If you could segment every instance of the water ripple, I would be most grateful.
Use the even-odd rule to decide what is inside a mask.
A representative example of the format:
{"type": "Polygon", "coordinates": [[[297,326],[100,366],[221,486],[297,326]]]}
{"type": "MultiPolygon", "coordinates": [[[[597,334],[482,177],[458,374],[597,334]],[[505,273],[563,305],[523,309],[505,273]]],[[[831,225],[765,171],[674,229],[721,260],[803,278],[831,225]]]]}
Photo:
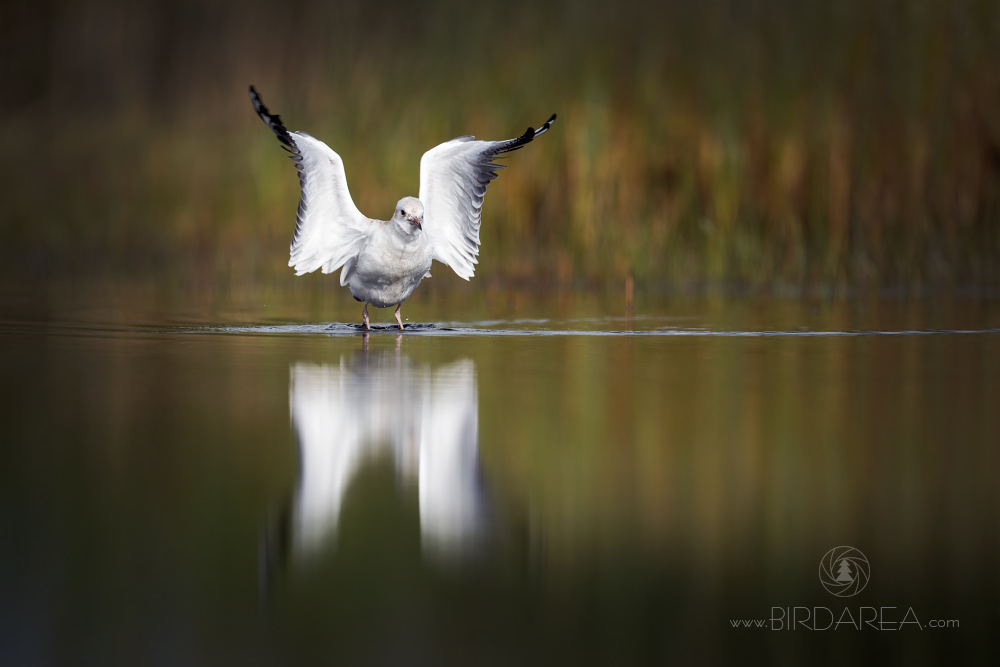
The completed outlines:
{"type": "MultiPolygon", "coordinates": [[[[501,324],[523,324],[527,322],[496,322],[482,323],[471,323],[425,324],[406,324],[403,333],[394,325],[373,325],[370,335],[380,335],[389,334],[443,336],[594,336],[599,337],[624,336],[751,337],[815,337],[904,336],[1000,334],[1000,328],[970,329],[853,330],[761,330],[755,331],[668,327],[663,328],[629,329],[526,328],[483,326],[501,324]]],[[[207,327],[189,331],[193,333],[276,334],[280,335],[303,334],[322,334],[332,336],[344,336],[365,334],[364,326],[360,324],[333,323],[314,325],[291,324],[282,325],[207,327]]],[[[529,323],[535,325],[548,323],[543,320],[533,320],[529,323]]]]}
{"type": "MultiPolygon", "coordinates": [[[[583,318],[575,320],[521,320],[406,324],[403,333],[394,325],[373,325],[369,335],[515,337],[719,337],[766,338],[912,336],[973,335],[1000,335],[1000,328],[954,329],[865,330],[861,329],[829,330],[796,329],[792,330],[732,330],[675,326],[648,326],[644,328],[611,328],[624,323],[617,318],[583,318]]],[[[179,334],[268,335],[272,336],[303,335],[354,336],[366,334],[361,323],[226,325],[128,325],[104,323],[36,323],[0,321],[0,334],[38,334],[80,336],[136,334],[179,334]]]]}

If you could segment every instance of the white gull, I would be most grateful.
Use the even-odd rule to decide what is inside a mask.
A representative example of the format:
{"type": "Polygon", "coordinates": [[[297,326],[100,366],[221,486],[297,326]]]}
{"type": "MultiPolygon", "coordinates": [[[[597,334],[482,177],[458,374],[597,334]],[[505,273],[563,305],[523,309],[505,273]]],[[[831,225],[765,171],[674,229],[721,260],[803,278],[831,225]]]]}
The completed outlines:
{"type": "Polygon", "coordinates": [[[257,113],[291,155],[299,174],[301,193],[289,262],[299,276],[319,269],[328,274],[342,267],[340,283],[349,287],[355,299],[364,303],[363,316],[365,327],[370,330],[368,304],[382,308],[395,305],[395,319],[402,330],[401,305],[429,273],[433,259],[446,264],[467,281],[474,273],[480,242],[481,210],[487,186],[504,166],[494,162],[546,132],[556,118],[555,114],[538,129],[530,128],[518,138],[500,141],[475,141],[473,136],[460,136],[426,151],[421,158],[419,196],[400,199],[390,221],[373,220],[362,214],[351,199],[342,158],[323,142],[304,132],[288,132],[278,115],[268,112],[255,88],[250,85],[250,98],[257,113]]]}

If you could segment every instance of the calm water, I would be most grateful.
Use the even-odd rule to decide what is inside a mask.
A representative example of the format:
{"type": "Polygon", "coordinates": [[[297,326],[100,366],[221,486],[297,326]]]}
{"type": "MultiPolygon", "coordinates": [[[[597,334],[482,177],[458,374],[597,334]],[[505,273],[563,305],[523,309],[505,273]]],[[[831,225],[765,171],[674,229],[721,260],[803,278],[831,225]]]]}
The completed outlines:
{"type": "Polygon", "coordinates": [[[352,300],[266,292],[264,297],[72,288],[39,296],[8,295],[0,317],[3,466],[0,470],[0,651],[3,664],[498,664],[724,662],[744,661],[853,663],[872,656],[923,664],[984,662],[997,656],[1000,544],[1000,302],[976,299],[806,301],[733,297],[642,300],[632,318],[597,296],[432,292],[405,308],[415,327],[401,335],[386,329],[362,336],[352,300]],[[868,561],[842,558],[848,545],[868,561]]]}

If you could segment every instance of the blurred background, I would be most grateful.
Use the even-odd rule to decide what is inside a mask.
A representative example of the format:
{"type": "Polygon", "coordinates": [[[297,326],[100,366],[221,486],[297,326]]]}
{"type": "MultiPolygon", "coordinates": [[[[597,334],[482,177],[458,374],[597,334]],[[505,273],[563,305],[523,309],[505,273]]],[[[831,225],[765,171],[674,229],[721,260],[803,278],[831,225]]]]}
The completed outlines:
{"type": "MultiPolygon", "coordinates": [[[[39,0],[0,5],[0,338],[0,662],[7,664],[271,664],[369,661],[372,648],[388,664],[495,664],[733,662],[760,655],[773,664],[852,664],[874,654],[913,664],[996,664],[998,619],[1000,370],[1000,4],[995,0],[756,0],[501,2],[339,2],[39,0]],[[403,309],[424,332],[333,335],[326,322],[360,322],[360,307],[331,275],[296,278],[287,264],[299,191],[295,170],[248,100],[250,83],[289,127],[320,137],[343,156],[353,199],[367,216],[387,218],[400,196],[417,194],[421,153],[459,134],[504,140],[559,114],[551,132],[509,158],[484,207],[481,262],[470,284],[439,266],[403,309]],[[458,449],[480,466],[469,478],[483,499],[484,559],[452,568],[423,563],[419,485],[398,483],[415,447],[385,448],[361,466],[337,516],[336,547],[319,554],[317,571],[261,567],[282,550],[282,516],[293,516],[305,441],[295,433],[295,378],[305,369],[359,384],[353,396],[408,395],[416,406],[439,405],[429,382],[454,368],[466,403],[446,401],[469,427],[458,449]],[[817,562],[836,545],[855,545],[872,560],[872,581],[857,604],[914,607],[920,618],[962,621],[953,633],[739,633],[729,619],[765,617],[775,605],[842,608],[817,582],[817,562]]],[[[350,404],[323,442],[343,443],[366,414],[350,404]]],[[[412,435],[423,420],[371,419],[412,435]]]]}
{"type": "MultiPolygon", "coordinates": [[[[366,215],[385,218],[399,196],[417,193],[419,156],[435,144],[464,133],[491,140],[512,137],[558,113],[553,132],[511,158],[486,201],[478,278],[492,284],[568,289],[622,284],[631,274],[639,288],[736,285],[767,289],[955,287],[994,291],[1000,281],[1000,4],[990,0],[806,3],[789,0],[678,0],[662,3],[548,2],[235,2],[45,0],[5,4],[0,13],[3,149],[0,166],[5,193],[0,208],[0,275],[33,282],[100,277],[203,284],[250,291],[292,281],[286,258],[299,190],[294,170],[248,103],[247,86],[252,82],[289,127],[319,136],[344,157],[354,200],[366,215]]],[[[439,271],[448,286],[462,283],[449,272],[439,271]]]]}

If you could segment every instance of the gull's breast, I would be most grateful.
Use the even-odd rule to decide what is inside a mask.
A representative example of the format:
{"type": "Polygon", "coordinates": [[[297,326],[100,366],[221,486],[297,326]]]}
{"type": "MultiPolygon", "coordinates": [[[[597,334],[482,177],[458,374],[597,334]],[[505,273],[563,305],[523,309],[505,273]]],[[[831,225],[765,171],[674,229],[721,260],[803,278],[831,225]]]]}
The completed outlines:
{"type": "Polygon", "coordinates": [[[387,234],[378,238],[374,238],[358,256],[357,266],[349,281],[351,292],[358,299],[379,307],[393,306],[400,303],[410,296],[430,268],[431,260],[426,241],[422,236],[410,243],[404,243],[387,234]]]}

